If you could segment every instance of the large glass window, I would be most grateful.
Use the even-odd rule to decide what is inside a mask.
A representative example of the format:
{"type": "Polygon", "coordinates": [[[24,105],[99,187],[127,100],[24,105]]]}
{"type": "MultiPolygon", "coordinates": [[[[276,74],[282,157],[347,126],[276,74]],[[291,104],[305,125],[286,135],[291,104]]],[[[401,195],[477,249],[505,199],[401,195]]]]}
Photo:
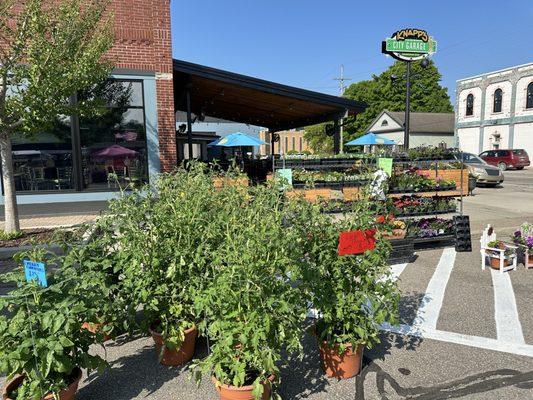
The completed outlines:
{"type": "Polygon", "coordinates": [[[503,93],[501,89],[497,89],[494,93],[493,111],[494,113],[498,113],[502,111],[502,95],[503,93]]]}
{"type": "Polygon", "coordinates": [[[71,117],[58,117],[47,131],[28,137],[17,135],[12,136],[12,143],[15,185],[17,192],[57,191],[62,190],[70,190],[74,189],[73,178],[72,148],[71,139],[71,117]]]}
{"type": "Polygon", "coordinates": [[[532,82],[528,85],[527,90],[527,95],[526,104],[526,108],[533,108],[533,82],[532,82]]]}
{"type": "Polygon", "coordinates": [[[467,97],[466,104],[466,116],[471,116],[473,115],[474,103],[474,98],[473,94],[469,94],[467,97]]]}
{"type": "Polygon", "coordinates": [[[147,165],[147,154],[143,88],[143,81],[125,80],[110,80],[96,90],[96,94],[90,94],[100,97],[103,101],[103,107],[100,115],[90,118],[80,119],[81,166],[83,187],[95,190],[105,190],[126,187],[138,186],[147,181],[148,170],[147,165]]]}

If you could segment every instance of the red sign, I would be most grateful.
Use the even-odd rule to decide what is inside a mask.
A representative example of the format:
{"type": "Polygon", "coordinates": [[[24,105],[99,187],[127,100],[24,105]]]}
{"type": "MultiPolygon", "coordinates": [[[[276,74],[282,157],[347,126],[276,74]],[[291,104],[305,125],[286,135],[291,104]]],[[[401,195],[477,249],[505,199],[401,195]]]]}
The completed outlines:
{"type": "Polygon", "coordinates": [[[372,250],[375,248],[375,244],[376,240],[375,237],[376,229],[370,229],[364,231],[360,230],[344,232],[340,232],[338,251],[339,256],[361,254],[368,250],[372,250]]]}

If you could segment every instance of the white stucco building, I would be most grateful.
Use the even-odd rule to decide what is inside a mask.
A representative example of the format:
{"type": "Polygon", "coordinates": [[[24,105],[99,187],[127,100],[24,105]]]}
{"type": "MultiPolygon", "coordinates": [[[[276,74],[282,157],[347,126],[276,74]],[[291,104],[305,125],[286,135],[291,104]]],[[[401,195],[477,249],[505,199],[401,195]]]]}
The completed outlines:
{"type": "Polygon", "coordinates": [[[457,144],[462,150],[478,154],[483,151],[494,149],[525,149],[529,155],[533,156],[533,63],[522,65],[463,79],[457,81],[456,96],[456,138],[457,144]]]}

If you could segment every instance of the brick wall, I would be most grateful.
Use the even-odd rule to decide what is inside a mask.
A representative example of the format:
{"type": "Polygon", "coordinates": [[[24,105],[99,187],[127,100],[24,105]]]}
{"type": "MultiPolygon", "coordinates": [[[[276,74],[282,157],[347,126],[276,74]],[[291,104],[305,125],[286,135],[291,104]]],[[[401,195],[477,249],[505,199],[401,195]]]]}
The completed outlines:
{"type": "Polygon", "coordinates": [[[170,17],[170,0],[113,0],[110,7],[115,16],[115,45],[110,53],[118,68],[133,69],[154,72],[156,76],[158,122],[158,133],[162,171],[168,171],[174,168],[177,162],[175,135],[175,122],[173,93],[171,32],[170,17]]]}
{"type": "MultiPolygon", "coordinates": [[[[109,55],[115,63],[116,68],[146,71],[155,73],[156,78],[158,123],[158,132],[162,171],[169,171],[176,165],[177,161],[175,137],[175,124],[172,71],[172,57],[170,11],[170,0],[111,0],[110,11],[114,14],[115,22],[114,26],[115,44],[109,55]]],[[[16,12],[21,9],[22,0],[12,10],[16,12]]],[[[0,49],[7,44],[0,40],[0,49]]]]}

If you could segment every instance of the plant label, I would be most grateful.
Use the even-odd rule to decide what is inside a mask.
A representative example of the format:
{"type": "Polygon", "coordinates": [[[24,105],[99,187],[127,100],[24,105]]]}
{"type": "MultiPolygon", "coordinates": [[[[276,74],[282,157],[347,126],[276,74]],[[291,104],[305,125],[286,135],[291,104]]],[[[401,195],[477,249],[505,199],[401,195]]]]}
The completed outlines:
{"type": "Polygon", "coordinates": [[[292,177],[293,179],[292,173],[292,169],[279,169],[277,170],[276,171],[276,175],[278,179],[287,181],[285,186],[284,184],[284,189],[292,186],[292,177]]]}
{"type": "Polygon", "coordinates": [[[26,280],[29,282],[33,280],[37,280],[40,286],[47,287],[46,270],[45,264],[41,262],[37,262],[28,260],[24,260],[23,262],[25,273],[26,280]]]}
{"type": "Polygon", "coordinates": [[[376,229],[363,230],[365,231],[360,230],[344,232],[341,232],[339,238],[338,252],[339,256],[361,254],[368,250],[373,250],[375,247],[375,237],[376,229]]]}
{"type": "Polygon", "coordinates": [[[392,175],[393,161],[393,159],[391,158],[378,158],[378,168],[382,169],[385,172],[390,176],[392,175]]]}

